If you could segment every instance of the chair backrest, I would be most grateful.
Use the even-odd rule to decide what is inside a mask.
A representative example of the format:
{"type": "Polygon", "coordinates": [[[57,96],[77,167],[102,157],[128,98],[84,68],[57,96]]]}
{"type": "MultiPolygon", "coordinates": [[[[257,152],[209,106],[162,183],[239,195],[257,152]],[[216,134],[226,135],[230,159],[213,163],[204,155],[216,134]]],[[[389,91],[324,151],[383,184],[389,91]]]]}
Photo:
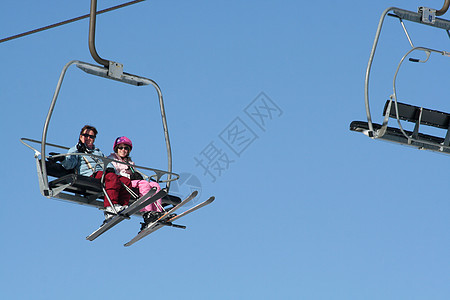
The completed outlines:
{"type": "Polygon", "coordinates": [[[47,175],[58,178],[70,174],[75,174],[75,170],[73,169],[69,170],[65,169],[62,165],[54,161],[48,160],[46,162],[47,175]]]}
{"type": "MultiPolygon", "coordinates": [[[[399,119],[415,123],[420,122],[420,124],[426,125],[443,129],[449,129],[450,119],[450,114],[434,110],[419,107],[407,104],[397,102],[398,112],[399,119]]],[[[395,105],[395,103],[392,103],[389,113],[389,117],[396,118],[397,116],[395,105]]],[[[384,106],[383,115],[386,115],[390,100],[388,100],[384,106]]]]}

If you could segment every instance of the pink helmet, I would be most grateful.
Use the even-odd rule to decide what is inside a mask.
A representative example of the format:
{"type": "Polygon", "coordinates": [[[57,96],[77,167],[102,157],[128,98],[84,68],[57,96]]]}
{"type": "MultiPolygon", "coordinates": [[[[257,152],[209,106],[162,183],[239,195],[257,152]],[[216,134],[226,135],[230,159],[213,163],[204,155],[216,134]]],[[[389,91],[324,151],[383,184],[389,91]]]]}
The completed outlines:
{"type": "Polygon", "coordinates": [[[131,140],[125,136],[120,136],[122,137],[118,137],[115,141],[113,147],[114,152],[117,152],[117,146],[121,144],[125,144],[129,146],[130,146],[130,152],[133,146],[131,140]]]}

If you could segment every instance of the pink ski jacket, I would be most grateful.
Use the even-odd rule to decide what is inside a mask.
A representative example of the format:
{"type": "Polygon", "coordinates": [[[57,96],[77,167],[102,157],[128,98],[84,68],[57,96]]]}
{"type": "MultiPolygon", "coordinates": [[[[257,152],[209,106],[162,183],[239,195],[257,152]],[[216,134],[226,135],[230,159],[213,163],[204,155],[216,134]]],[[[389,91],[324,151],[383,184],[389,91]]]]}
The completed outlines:
{"type": "MultiPolygon", "coordinates": [[[[132,172],[130,169],[131,168],[127,165],[115,162],[111,162],[114,167],[116,171],[116,174],[129,178],[132,172]]],[[[130,157],[127,157],[125,160],[121,158],[115,153],[111,153],[108,157],[108,158],[124,162],[130,164],[134,165],[135,164],[131,159],[130,157]]]]}

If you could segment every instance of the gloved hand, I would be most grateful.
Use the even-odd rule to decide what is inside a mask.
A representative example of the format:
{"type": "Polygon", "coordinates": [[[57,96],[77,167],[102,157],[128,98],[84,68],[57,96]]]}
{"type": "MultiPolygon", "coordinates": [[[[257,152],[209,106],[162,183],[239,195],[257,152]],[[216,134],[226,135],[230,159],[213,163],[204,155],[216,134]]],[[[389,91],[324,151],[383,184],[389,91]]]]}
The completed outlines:
{"type": "MultiPolygon", "coordinates": [[[[61,162],[65,160],[65,157],[63,156],[59,157],[55,157],[57,158],[49,157],[48,159],[49,161],[56,162],[61,162]]],[[[61,153],[50,152],[49,154],[53,156],[58,155],[61,153]]]]}
{"type": "Polygon", "coordinates": [[[143,177],[140,173],[137,172],[135,172],[131,174],[130,177],[131,180],[141,180],[145,179],[143,177]]]}
{"type": "Polygon", "coordinates": [[[76,146],[78,152],[81,153],[86,153],[87,151],[86,145],[80,141],[79,141],[76,146]]]}
{"type": "Polygon", "coordinates": [[[110,167],[108,168],[106,168],[105,173],[115,173],[115,169],[110,167]]]}

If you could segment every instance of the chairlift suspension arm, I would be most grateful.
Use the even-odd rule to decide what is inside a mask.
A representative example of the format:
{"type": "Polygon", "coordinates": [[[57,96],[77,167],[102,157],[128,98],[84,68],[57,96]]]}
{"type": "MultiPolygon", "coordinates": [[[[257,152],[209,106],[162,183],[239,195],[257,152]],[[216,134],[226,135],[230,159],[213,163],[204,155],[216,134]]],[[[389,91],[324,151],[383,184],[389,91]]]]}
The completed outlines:
{"type": "Polygon", "coordinates": [[[439,16],[440,16],[446,13],[448,9],[450,4],[450,0],[445,0],[445,1],[442,8],[441,9],[436,11],[436,15],[439,16]]]}
{"type": "Polygon", "coordinates": [[[109,60],[104,60],[106,59],[101,58],[97,52],[95,45],[95,36],[96,20],[97,4],[97,0],[91,0],[90,13],[89,34],[89,40],[88,38],[90,52],[94,60],[98,63],[108,68],[110,63],[109,60]]]}

